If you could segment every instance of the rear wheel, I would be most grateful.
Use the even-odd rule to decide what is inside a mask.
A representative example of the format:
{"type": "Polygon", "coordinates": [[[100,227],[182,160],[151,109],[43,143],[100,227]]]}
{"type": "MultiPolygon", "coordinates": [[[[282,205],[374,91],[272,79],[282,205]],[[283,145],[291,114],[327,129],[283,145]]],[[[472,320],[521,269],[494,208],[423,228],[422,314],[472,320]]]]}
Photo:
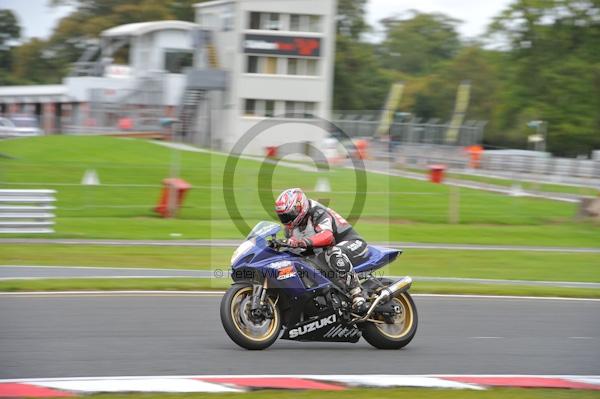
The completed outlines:
{"type": "Polygon", "coordinates": [[[273,318],[268,318],[264,316],[257,318],[252,316],[251,312],[253,287],[249,284],[234,284],[227,291],[223,297],[221,302],[220,313],[222,323],[225,330],[229,337],[237,344],[245,349],[254,350],[259,350],[267,348],[275,342],[279,335],[281,327],[281,320],[278,308],[271,298],[265,299],[273,318]]]}
{"type": "Polygon", "coordinates": [[[400,293],[391,299],[393,305],[397,305],[399,309],[399,313],[387,320],[382,316],[375,315],[371,318],[375,321],[364,323],[362,330],[363,336],[368,343],[377,348],[382,349],[399,349],[405,346],[412,340],[416,333],[418,322],[417,310],[411,296],[407,293],[400,293]]]}

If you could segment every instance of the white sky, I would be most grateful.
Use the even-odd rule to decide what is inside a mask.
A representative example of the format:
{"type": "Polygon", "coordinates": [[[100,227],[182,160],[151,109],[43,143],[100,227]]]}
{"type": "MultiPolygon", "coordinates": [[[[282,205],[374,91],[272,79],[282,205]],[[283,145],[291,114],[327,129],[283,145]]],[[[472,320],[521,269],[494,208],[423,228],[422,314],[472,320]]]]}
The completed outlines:
{"type": "MultiPolygon", "coordinates": [[[[508,5],[513,0],[369,0],[367,7],[367,21],[377,29],[376,23],[382,19],[412,9],[427,12],[441,12],[464,21],[459,30],[463,37],[473,37],[483,33],[491,18],[508,5]]],[[[17,15],[24,30],[23,34],[24,38],[37,37],[48,37],[60,18],[68,14],[71,8],[66,7],[54,8],[48,6],[50,0],[0,0],[0,9],[8,8],[13,10],[17,15]]]]}
{"type": "Polygon", "coordinates": [[[515,0],[369,0],[367,8],[367,21],[377,32],[378,28],[377,23],[381,19],[413,9],[423,12],[440,12],[464,22],[457,28],[462,37],[467,38],[472,38],[485,32],[487,25],[491,22],[491,18],[495,16],[515,0]]]}
{"type": "Polygon", "coordinates": [[[49,7],[50,0],[0,0],[0,9],[11,9],[16,15],[22,28],[22,36],[25,38],[38,37],[45,38],[49,36],[59,19],[67,15],[70,11],[70,7],[49,7]]]}

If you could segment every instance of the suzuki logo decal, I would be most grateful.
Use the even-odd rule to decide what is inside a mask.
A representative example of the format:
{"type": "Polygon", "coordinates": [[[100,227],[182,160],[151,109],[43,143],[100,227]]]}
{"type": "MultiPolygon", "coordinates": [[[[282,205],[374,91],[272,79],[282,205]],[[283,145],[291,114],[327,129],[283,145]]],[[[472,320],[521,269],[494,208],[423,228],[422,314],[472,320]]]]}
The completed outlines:
{"type": "Polygon", "coordinates": [[[335,323],[337,319],[335,314],[322,319],[312,322],[300,327],[296,328],[290,330],[289,335],[290,338],[295,338],[301,335],[318,330],[328,325],[335,323]]]}

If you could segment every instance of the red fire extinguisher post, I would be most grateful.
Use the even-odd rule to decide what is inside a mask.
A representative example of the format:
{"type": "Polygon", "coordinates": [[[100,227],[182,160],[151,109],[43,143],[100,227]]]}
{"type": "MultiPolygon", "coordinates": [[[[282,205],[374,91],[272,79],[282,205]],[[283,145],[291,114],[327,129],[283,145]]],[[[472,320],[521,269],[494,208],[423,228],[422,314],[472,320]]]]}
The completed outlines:
{"type": "Polygon", "coordinates": [[[176,178],[168,178],[163,180],[163,186],[158,205],[153,209],[164,218],[169,218],[175,216],[177,212],[180,208],[187,192],[191,187],[191,185],[182,179],[176,178]]]}
{"type": "MultiPolygon", "coordinates": [[[[180,149],[172,148],[171,177],[167,178],[162,181],[163,186],[158,203],[154,210],[156,212],[164,218],[174,217],[182,206],[184,199],[191,186],[188,182],[178,177],[181,167],[180,149]]],[[[171,128],[174,133],[176,130],[174,125],[180,121],[173,119],[160,120],[163,126],[171,128]]],[[[178,142],[176,135],[174,135],[174,142],[178,142]]]]}
{"type": "Polygon", "coordinates": [[[439,184],[443,182],[445,173],[446,167],[445,165],[429,165],[430,175],[429,173],[429,178],[431,182],[439,184]]]}

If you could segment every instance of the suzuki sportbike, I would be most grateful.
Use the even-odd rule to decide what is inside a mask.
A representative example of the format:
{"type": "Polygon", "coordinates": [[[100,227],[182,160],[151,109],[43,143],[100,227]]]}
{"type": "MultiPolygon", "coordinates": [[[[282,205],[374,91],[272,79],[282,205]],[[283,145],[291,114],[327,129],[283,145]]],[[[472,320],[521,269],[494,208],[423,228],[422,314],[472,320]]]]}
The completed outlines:
{"type": "Polygon", "coordinates": [[[402,251],[370,245],[366,261],[353,267],[359,276],[369,307],[365,314],[355,314],[352,309],[352,300],[342,287],[337,284],[322,254],[304,255],[297,250],[289,248],[286,241],[275,237],[281,228],[278,224],[270,222],[259,222],[249,234],[246,239],[235,251],[231,260],[231,276],[234,282],[222,298],[220,313],[223,326],[229,337],[241,347],[252,350],[266,349],[279,338],[298,341],[358,342],[361,336],[374,347],[382,349],[398,349],[407,345],[415,335],[418,323],[417,310],[408,290],[413,282],[409,276],[395,280],[375,276],[374,271],[394,261],[402,251]]]}

